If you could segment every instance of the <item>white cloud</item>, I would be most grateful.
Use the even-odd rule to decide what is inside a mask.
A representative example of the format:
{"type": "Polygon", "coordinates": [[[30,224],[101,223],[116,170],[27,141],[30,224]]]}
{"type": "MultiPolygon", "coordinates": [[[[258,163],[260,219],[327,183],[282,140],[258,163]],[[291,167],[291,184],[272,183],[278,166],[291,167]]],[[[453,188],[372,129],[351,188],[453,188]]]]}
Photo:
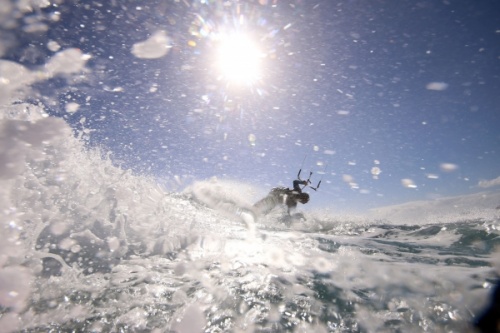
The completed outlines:
{"type": "Polygon", "coordinates": [[[483,188],[487,188],[496,186],[500,186],[500,176],[496,178],[491,180],[483,180],[479,181],[478,186],[483,188]]]}

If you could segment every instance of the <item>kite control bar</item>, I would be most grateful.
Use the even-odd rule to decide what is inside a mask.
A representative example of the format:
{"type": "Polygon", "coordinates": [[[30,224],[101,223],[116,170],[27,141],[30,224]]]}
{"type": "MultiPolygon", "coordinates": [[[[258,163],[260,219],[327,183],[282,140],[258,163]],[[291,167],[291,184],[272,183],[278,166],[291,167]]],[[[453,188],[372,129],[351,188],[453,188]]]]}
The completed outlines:
{"type": "MultiPolygon", "coordinates": [[[[312,170],[309,175],[307,180],[306,181],[306,185],[301,189],[303,189],[308,186],[312,189],[316,191],[319,189],[321,182],[321,180],[319,181],[317,186],[315,187],[310,186],[311,182],[310,179],[313,173],[312,170]]],[[[300,177],[301,171],[303,169],[300,169],[297,176],[298,180],[303,181],[300,177]]]]}

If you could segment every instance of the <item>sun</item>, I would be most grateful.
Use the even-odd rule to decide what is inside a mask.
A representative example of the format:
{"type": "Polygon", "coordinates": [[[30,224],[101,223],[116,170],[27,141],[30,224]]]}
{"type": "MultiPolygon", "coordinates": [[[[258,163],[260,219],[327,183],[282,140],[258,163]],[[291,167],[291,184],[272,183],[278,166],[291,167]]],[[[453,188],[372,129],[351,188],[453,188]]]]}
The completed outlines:
{"type": "Polygon", "coordinates": [[[219,36],[217,47],[216,62],[217,71],[222,78],[230,83],[240,85],[244,84],[251,85],[258,81],[261,76],[261,62],[263,58],[262,53],[252,39],[242,34],[235,34],[219,36]]]}

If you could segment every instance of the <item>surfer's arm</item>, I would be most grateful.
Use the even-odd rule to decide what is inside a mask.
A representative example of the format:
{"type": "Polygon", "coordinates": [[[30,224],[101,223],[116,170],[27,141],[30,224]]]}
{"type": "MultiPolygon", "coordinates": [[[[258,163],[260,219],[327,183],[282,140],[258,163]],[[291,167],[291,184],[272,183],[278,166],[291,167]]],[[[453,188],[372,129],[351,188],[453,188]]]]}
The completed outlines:
{"type": "Polygon", "coordinates": [[[308,184],[307,181],[298,179],[300,180],[294,180],[293,183],[293,187],[294,191],[301,193],[302,189],[301,190],[300,185],[306,186],[308,184]]]}

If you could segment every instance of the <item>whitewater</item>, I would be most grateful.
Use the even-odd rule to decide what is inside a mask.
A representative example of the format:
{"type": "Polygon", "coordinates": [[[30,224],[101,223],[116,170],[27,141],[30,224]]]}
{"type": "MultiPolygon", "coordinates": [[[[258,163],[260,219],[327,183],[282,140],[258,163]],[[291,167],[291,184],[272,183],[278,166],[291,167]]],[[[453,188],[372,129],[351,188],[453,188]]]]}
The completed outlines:
{"type": "Polygon", "coordinates": [[[468,202],[482,202],[484,207],[460,209],[460,199],[381,209],[364,215],[334,214],[335,209],[306,211],[300,218],[286,218],[283,210],[277,209],[267,216],[255,219],[244,214],[255,198],[250,184],[215,179],[197,182],[181,192],[168,192],[152,177],[138,175],[114,165],[109,156],[97,149],[88,148],[63,120],[46,114],[43,107],[25,103],[18,103],[3,109],[0,124],[0,204],[1,208],[0,259],[0,331],[5,332],[408,332],[463,332],[471,330],[471,323],[485,305],[498,275],[499,213],[494,204],[500,202],[498,194],[486,193],[464,199],[468,202]]]}

